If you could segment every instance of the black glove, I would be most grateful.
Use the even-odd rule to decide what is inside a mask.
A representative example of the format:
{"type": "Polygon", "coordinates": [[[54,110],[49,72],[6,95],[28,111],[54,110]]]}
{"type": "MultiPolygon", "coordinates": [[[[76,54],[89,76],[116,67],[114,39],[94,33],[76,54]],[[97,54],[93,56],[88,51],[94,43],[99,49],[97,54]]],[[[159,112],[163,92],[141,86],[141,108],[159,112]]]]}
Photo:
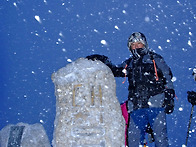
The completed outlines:
{"type": "Polygon", "coordinates": [[[173,112],[174,108],[174,99],[172,99],[171,98],[170,103],[165,104],[165,113],[169,114],[173,112]]]}
{"type": "Polygon", "coordinates": [[[104,63],[109,60],[107,56],[96,54],[92,55],[90,55],[86,57],[87,59],[95,61],[96,60],[102,61],[104,63]]]}
{"type": "Polygon", "coordinates": [[[174,108],[174,103],[175,91],[172,89],[167,89],[164,91],[165,95],[164,103],[165,107],[165,113],[169,114],[173,112],[174,108]]]}
{"type": "Polygon", "coordinates": [[[165,99],[168,100],[173,99],[175,97],[175,93],[174,89],[167,89],[164,91],[165,95],[165,99]]]}
{"type": "Polygon", "coordinates": [[[106,65],[111,69],[112,69],[113,65],[107,56],[95,54],[93,55],[87,56],[86,58],[90,60],[94,60],[92,61],[98,60],[102,62],[106,65]]]}
{"type": "Polygon", "coordinates": [[[192,91],[187,91],[188,97],[187,95],[188,100],[192,105],[196,105],[196,92],[192,91]]]}

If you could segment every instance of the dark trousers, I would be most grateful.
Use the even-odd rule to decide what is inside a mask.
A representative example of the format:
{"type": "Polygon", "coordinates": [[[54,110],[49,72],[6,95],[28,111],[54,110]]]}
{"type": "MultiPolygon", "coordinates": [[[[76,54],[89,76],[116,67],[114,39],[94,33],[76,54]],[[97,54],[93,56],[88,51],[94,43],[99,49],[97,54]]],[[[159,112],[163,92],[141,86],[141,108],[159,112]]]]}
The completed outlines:
{"type": "Polygon", "coordinates": [[[155,141],[155,146],[158,147],[168,147],[167,128],[166,119],[166,115],[163,108],[143,108],[134,111],[130,113],[129,127],[128,130],[128,143],[129,147],[137,147],[140,145],[144,145],[144,141],[146,132],[146,130],[148,123],[149,123],[153,130],[155,141]]]}

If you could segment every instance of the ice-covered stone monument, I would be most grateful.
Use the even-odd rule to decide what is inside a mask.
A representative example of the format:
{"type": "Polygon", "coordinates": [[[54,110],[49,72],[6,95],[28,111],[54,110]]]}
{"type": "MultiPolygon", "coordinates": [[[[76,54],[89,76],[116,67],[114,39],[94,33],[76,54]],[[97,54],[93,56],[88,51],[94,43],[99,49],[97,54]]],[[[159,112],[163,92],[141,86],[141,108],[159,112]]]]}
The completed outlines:
{"type": "Polygon", "coordinates": [[[53,147],[58,147],[120,147],[124,146],[124,132],[125,128],[124,124],[124,119],[122,115],[120,105],[117,99],[116,94],[116,86],[114,77],[110,69],[106,65],[99,61],[94,61],[81,58],[76,61],[69,64],[67,66],[60,69],[52,75],[52,79],[55,85],[56,105],[56,116],[54,124],[55,125],[53,137],[53,147]]]}

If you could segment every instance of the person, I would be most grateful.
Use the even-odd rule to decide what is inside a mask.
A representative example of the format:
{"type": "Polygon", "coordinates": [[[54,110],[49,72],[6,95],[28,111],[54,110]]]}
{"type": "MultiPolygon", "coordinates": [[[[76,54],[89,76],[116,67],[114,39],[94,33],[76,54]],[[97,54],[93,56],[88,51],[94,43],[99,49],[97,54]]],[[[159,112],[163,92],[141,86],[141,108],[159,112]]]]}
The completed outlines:
{"type": "MultiPolygon", "coordinates": [[[[196,92],[194,91],[187,91],[187,95],[188,93],[187,98],[188,100],[193,106],[196,105],[196,92]]],[[[193,74],[192,72],[193,78],[196,82],[196,67],[194,68],[193,69],[193,74]]]]}
{"type": "Polygon", "coordinates": [[[112,71],[115,77],[128,77],[129,86],[128,87],[128,99],[127,104],[129,116],[128,135],[128,147],[135,147],[141,145],[145,145],[145,135],[146,131],[149,127],[152,128],[155,145],[157,147],[165,147],[169,146],[168,142],[167,131],[166,114],[172,113],[174,109],[174,100],[175,94],[174,87],[172,81],[172,73],[170,68],[165,62],[162,56],[149,49],[148,44],[146,38],[144,34],[140,32],[134,32],[129,38],[127,44],[132,56],[119,65],[113,65],[109,58],[103,55],[98,55],[98,54],[87,56],[88,59],[95,60],[99,60],[106,64],[112,71]]]}

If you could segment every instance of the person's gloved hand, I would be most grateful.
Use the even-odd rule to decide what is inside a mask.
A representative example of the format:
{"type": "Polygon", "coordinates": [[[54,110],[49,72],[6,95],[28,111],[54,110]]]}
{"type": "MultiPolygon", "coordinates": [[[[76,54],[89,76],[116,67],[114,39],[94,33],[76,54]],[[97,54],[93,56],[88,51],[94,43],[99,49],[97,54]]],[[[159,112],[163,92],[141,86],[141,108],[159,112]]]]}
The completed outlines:
{"type": "Polygon", "coordinates": [[[188,97],[187,95],[188,100],[192,105],[196,105],[196,92],[192,91],[187,91],[188,97]]]}
{"type": "Polygon", "coordinates": [[[103,62],[104,64],[108,59],[108,57],[103,55],[95,54],[94,55],[90,55],[86,57],[88,60],[94,60],[92,61],[98,60],[103,62]]]}
{"type": "Polygon", "coordinates": [[[94,60],[92,61],[98,60],[102,62],[110,68],[114,67],[113,66],[113,65],[107,56],[96,54],[92,55],[90,55],[86,57],[88,60],[94,60]]]}
{"type": "Polygon", "coordinates": [[[171,98],[170,103],[165,104],[165,113],[169,114],[173,112],[174,108],[174,99],[172,99],[171,98]]]}
{"type": "Polygon", "coordinates": [[[165,113],[169,114],[173,112],[174,108],[174,103],[175,91],[172,89],[167,89],[164,91],[165,95],[164,103],[165,105],[165,113]]]}
{"type": "Polygon", "coordinates": [[[164,91],[165,95],[165,99],[168,100],[173,99],[175,97],[175,93],[174,89],[167,89],[164,91]]]}

